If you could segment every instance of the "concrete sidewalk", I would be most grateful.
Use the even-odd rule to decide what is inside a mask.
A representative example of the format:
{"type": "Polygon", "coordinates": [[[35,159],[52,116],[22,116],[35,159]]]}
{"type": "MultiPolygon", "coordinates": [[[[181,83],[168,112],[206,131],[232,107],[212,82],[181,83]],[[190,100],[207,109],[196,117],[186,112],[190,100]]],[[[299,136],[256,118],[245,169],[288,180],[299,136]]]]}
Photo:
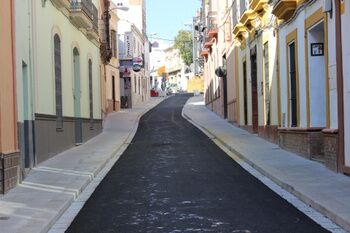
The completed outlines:
{"type": "Polygon", "coordinates": [[[8,233],[21,232],[31,233],[47,232],[57,220],[85,188],[98,174],[113,157],[113,156],[126,148],[125,144],[129,144],[136,132],[139,120],[142,115],[166,98],[153,98],[141,106],[137,106],[130,110],[124,110],[109,115],[104,125],[104,132],[90,140],[81,146],[70,149],[42,163],[32,170],[29,175],[22,183],[5,195],[0,198],[0,232],[8,233]]]}
{"type": "Polygon", "coordinates": [[[321,164],[301,157],[297,155],[279,148],[278,145],[272,144],[257,136],[232,125],[212,112],[204,106],[203,96],[195,96],[188,101],[183,110],[183,115],[186,118],[213,138],[217,139],[223,145],[261,173],[269,178],[286,190],[293,194],[306,203],[348,231],[350,231],[350,177],[341,174],[337,174],[329,170],[321,164]]]}

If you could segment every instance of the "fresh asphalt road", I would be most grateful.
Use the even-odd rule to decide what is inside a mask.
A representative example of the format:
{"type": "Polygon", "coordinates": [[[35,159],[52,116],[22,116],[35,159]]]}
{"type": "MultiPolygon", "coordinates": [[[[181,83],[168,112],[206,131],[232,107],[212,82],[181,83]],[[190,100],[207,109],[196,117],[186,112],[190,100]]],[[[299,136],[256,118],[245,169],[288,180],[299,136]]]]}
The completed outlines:
{"type": "Polygon", "coordinates": [[[101,183],[75,219],[67,231],[76,233],[85,232],[118,232],[122,233],[151,232],[223,232],[246,233],[260,232],[271,233],[296,233],[300,232],[311,233],[328,232],[322,228],[243,169],[227,155],[204,134],[180,116],[182,109],[190,95],[177,95],[164,101],[141,118],[138,130],[131,144],[101,183]]]}

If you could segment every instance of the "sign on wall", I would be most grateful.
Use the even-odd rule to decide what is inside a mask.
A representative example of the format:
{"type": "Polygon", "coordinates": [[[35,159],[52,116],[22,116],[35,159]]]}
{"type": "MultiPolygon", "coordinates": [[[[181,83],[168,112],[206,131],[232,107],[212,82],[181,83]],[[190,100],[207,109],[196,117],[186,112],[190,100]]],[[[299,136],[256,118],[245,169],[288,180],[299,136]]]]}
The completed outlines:
{"type": "Polygon", "coordinates": [[[126,34],[125,32],[125,58],[133,58],[133,41],[132,41],[133,39],[132,34],[131,32],[127,32],[126,34]]]}
{"type": "Polygon", "coordinates": [[[311,56],[324,56],[324,44],[322,43],[311,43],[311,56]]]}

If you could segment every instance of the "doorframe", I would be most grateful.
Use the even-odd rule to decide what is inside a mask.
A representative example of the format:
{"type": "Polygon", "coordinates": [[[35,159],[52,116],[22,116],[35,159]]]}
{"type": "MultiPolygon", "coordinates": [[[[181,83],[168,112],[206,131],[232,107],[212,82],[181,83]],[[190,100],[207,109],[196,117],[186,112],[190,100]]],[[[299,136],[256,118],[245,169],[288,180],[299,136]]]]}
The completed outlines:
{"type": "Polygon", "coordinates": [[[116,111],[115,105],[116,99],[115,101],[116,96],[115,83],[115,75],[112,75],[112,100],[113,108],[112,106],[113,111],[116,111]]]}
{"type": "Polygon", "coordinates": [[[74,125],[75,131],[74,129],[75,135],[75,145],[79,145],[83,143],[82,127],[81,110],[81,70],[80,53],[78,47],[73,47],[73,90],[74,110],[74,125]],[[77,99],[75,93],[76,95],[77,88],[76,83],[77,85],[77,81],[79,81],[79,86],[78,101],[77,99]],[[78,68],[76,68],[76,64],[75,63],[77,57],[78,64],[78,68]],[[77,107],[78,104],[78,109],[77,107]],[[78,132],[79,134],[76,133],[78,132]]]}
{"type": "Polygon", "coordinates": [[[243,93],[242,91],[243,97],[243,115],[244,125],[248,125],[249,121],[248,116],[248,101],[247,84],[248,79],[247,74],[247,62],[245,57],[242,61],[242,74],[243,74],[242,78],[243,80],[242,85],[243,93]]]}
{"type": "Polygon", "coordinates": [[[298,58],[298,40],[297,35],[298,37],[298,33],[297,29],[294,29],[293,31],[289,33],[286,37],[286,70],[287,76],[286,74],[287,90],[287,104],[288,112],[287,110],[288,122],[288,127],[291,127],[291,111],[290,94],[291,96],[290,89],[290,84],[289,63],[289,46],[293,41],[295,45],[294,51],[295,49],[295,70],[296,86],[297,106],[297,124],[296,128],[300,126],[300,102],[299,83],[299,79],[298,58]]]}
{"type": "Polygon", "coordinates": [[[251,87],[251,105],[252,113],[251,111],[252,121],[252,127],[253,133],[258,133],[259,121],[259,106],[258,101],[259,103],[258,90],[258,63],[257,50],[257,46],[255,45],[251,48],[250,49],[250,67],[251,87]],[[255,88],[253,88],[253,77],[252,60],[254,56],[255,58],[255,88]],[[255,98],[254,99],[253,93],[255,90],[256,94],[255,98]],[[254,112],[257,116],[257,117],[254,121],[254,112]]]}
{"type": "Polygon", "coordinates": [[[228,117],[228,98],[227,94],[228,96],[227,87],[227,65],[226,54],[222,57],[223,59],[223,66],[225,67],[226,71],[226,75],[222,78],[223,82],[223,95],[224,111],[224,119],[227,119],[228,117]]]}
{"type": "Polygon", "coordinates": [[[309,128],[311,123],[310,102],[310,91],[309,87],[310,83],[309,78],[309,62],[308,55],[309,51],[308,40],[308,34],[309,30],[323,21],[324,27],[324,55],[325,71],[326,105],[326,128],[330,128],[330,108],[329,83],[328,78],[329,74],[328,59],[328,22],[326,13],[323,12],[322,8],[320,8],[312,14],[304,21],[305,27],[305,64],[306,70],[305,68],[306,76],[306,104],[307,112],[306,110],[307,116],[307,127],[309,128]]]}

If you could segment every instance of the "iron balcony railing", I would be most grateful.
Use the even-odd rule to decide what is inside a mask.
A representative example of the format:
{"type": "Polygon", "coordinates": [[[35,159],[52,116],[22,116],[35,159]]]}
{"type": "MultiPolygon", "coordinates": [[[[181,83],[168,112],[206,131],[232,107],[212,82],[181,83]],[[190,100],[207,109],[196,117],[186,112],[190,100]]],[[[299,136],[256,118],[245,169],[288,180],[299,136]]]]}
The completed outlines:
{"type": "Polygon", "coordinates": [[[93,30],[94,28],[97,32],[98,30],[98,11],[96,7],[92,2],[92,0],[71,0],[70,5],[70,10],[73,11],[82,11],[91,19],[93,26],[93,30]]]}

